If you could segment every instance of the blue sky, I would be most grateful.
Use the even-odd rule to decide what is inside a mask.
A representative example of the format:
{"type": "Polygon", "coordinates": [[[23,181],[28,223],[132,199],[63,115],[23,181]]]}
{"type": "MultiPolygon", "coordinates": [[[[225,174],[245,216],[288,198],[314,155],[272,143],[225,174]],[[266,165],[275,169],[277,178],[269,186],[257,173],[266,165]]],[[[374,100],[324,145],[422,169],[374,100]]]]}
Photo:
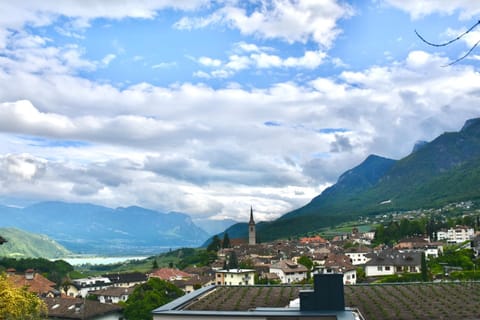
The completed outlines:
{"type": "Polygon", "coordinates": [[[0,5],[0,204],[21,205],[44,200],[88,202],[114,207],[136,205],[163,211],[178,211],[190,214],[196,219],[248,219],[250,205],[254,207],[259,220],[269,220],[305,204],[337,179],[340,174],[358,164],[371,153],[396,159],[408,155],[416,141],[432,139],[443,132],[459,130],[466,120],[478,116],[480,84],[478,49],[455,65],[445,66],[460,57],[480,38],[480,28],[449,47],[436,48],[426,45],[415,34],[415,29],[431,42],[443,42],[465,31],[478,20],[480,5],[473,1],[443,1],[383,0],[361,1],[254,0],[248,1],[165,0],[157,1],[6,1],[0,5]]]}

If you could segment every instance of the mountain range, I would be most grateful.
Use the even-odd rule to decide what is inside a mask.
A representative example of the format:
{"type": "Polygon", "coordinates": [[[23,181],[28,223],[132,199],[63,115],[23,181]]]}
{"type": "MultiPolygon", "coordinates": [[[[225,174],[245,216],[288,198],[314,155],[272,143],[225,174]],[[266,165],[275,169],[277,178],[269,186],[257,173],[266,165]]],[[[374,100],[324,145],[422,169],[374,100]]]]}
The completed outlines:
{"type": "MultiPolygon", "coordinates": [[[[271,222],[257,223],[257,233],[263,241],[292,236],[313,231],[362,216],[394,211],[439,207],[452,202],[480,199],[480,117],[467,121],[459,132],[446,132],[430,142],[421,142],[416,144],[411,154],[399,160],[388,159],[377,155],[370,155],[361,164],[343,173],[335,184],[326,189],[309,203],[302,207],[292,211],[271,222]]],[[[245,223],[234,225],[226,230],[231,238],[241,237],[246,238],[248,229],[245,223]]]]}
{"type": "Polygon", "coordinates": [[[16,208],[0,206],[0,227],[13,227],[27,231],[46,235],[75,253],[108,254],[146,254],[157,253],[172,248],[185,246],[194,247],[202,244],[209,235],[205,231],[194,224],[188,215],[180,213],[163,213],[135,206],[115,209],[89,204],[54,202],[42,202],[23,208],[16,208]]]}

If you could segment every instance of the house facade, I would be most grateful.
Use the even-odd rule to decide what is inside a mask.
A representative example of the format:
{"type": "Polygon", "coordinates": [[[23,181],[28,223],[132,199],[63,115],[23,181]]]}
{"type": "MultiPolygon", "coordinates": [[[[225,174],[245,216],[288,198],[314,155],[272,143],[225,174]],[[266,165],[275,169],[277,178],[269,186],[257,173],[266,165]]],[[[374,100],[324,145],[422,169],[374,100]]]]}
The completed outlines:
{"type": "Polygon", "coordinates": [[[349,284],[351,285],[356,284],[357,276],[356,269],[351,262],[349,257],[344,254],[338,254],[330,253],[321,266],[317,267],[318,272],[322,274],[343,274],[343,284],[349,284]]]}
{"type": "Polygon", "coordinates": [[[421,260],[422,252],[412,251],[405,252],[392,250],[386,250],[376,254],[371,254],[371,260],[365,264],[365,273],[367,277],[382,276],[406,273],[421,273],[421,260]]]}
{"type": "Polygon", "coordinates": [[[99,302],[102,303],[117,304],[120,302],[127,302],[128,298],[134,291],[134,287],[125,288],[123,287],[110,287],[104,289],[90,292],[90,294],[97,296],[99,302]]]}
{"type": "Polygon", "coordinates": [[[371,259],[367,256],[372,251],[368,248],[352,248],[348,250],[345,251],[345,255],[349,257],[352,265],[362,265],[369,261],[371,259]]]}
{"type": "Polygon", "coordinates": [[[65,285],[62,288],[62,293],[68,296],[73,297],[80,297],[85,298],[90,292],[99,290],[107,288],[113,285],[108,277],[90,277],[86,278],[77,279],[73,280],[71,284],[65,285]]]}
{"type": "Polygon", "coordinates": [[[466,226],[461,226],[457,225],[456,227],[447,229],[447,230],[443,229],[438,231],[437,234],[437,240],[445,240],[449,243],[460,243],[471,240],[474,236],[475,234],[474,229],[466,226]]]}
{"type": "Polygon", "coordinates": [[[295,263],[290,260],[282,260],[270,266],[269,271],[270,273],[274,273],[278,276],[282,283],[286,284],[291,283],[298,282],[306,279],[307,277],[308,269],[304,266],[300,264],[295,263]]]}
{"type": "Polygon", "coordinates": [[[255,285],[255,270],[251,269],[223,269],[215,271],[215,283],[218,285],[227,285],[231,286],[246,285],[255,285]]]}

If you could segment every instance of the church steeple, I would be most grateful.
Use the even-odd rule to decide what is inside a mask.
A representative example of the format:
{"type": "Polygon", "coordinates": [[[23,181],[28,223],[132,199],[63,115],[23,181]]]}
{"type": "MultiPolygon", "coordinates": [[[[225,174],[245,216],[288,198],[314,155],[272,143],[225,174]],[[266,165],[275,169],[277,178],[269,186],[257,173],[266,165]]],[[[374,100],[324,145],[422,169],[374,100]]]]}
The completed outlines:
{"type": "Polygon", "coordinates": [[[250,217],[249,225],[253,224],[254,226],[255,224],[253,216],[253,209],[251,206],[250,217]]]}
{"type": "Polygon", "coordinates": [[[253,210],[252,206],[250,212],[249,231],[249,245],[255,245],[256,243],[256,237],[255,222],[253,216],[253,210]]]}

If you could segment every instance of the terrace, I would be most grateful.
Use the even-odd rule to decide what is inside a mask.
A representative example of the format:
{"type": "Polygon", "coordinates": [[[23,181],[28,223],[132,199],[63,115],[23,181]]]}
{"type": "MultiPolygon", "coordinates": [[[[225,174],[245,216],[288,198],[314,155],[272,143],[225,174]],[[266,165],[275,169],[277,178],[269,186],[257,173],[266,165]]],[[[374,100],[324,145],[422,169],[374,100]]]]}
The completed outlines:
{"type": "MultiPolygon", "coordinates": [[[[344,286],[345,306],[353,308],[358,308],[363,316],[368,320],[380,319],[384,320],[393,319],[397,320],[422,319],[480,319],[480,282],[444,282],[440,283],[415,283],[364,285],[344,286]]],[[[184,310],[195,311],[247,311],[257,308],[276,308],[288,306],[291,301],[298,298],[300,290],[311,289],[306,286],[281,285],[275,286],[260,286],[239,286],[235,287],[221,286],[207,292],[186,306],[184,310]]]]}

